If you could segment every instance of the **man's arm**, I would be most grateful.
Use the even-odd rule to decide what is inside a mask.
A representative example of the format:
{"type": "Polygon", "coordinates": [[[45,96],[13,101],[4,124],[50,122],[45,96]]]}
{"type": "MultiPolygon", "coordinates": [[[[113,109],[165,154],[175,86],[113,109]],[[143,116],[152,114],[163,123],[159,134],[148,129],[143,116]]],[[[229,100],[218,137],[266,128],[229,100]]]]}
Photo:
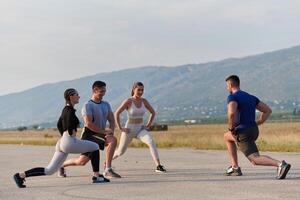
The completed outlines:
{"type": "Polygon", "coordinates": [[[236,103],[238,102],[232,101],[230,102],[229,102],[227,107],[228,109],[227,113],[228,119],[228,126],[229,130],[233,130],[235,127],[236,126],[235,121],[236,113],[238,104],[236,103]]]}
{"type": "Polygon", "coordinates": [[[272,111],[270,107],[264,103],[260,101],[257,105],[256,108],[256,109],[260,111],[261,113],[257,120],[256,119],[256,124],[259,125],[263,124],[268,118],[271,115],[272,111]]]}
{"type": "Polygon", "coordinates": [[[96,126],[92,121],[92,116],[88,115],[84,115],[83,118],[84,122],[84,126],[88,128],[94,132],[98,134],[95,134],[101,137],[105,137],[106,133],[106,131],[96,126]]]}

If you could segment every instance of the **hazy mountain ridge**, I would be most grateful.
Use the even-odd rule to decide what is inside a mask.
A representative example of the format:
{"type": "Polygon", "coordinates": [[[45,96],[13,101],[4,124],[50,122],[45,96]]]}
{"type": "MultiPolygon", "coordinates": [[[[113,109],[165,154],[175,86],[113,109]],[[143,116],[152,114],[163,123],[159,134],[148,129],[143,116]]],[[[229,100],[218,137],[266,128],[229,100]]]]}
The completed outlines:
{"type": "Polygon", "coordinates": [[[225,79],[229,74],[236,74],[240,76],[242,89],[257,95],[260,99],[269,103],[275,111],[286,110],[290,110],[299,104],[300,100],[299,86],[300,82],[300,45],[292,48],[241,58],[231,58],[217,62],[213,62],[202,64],[192,64],[173,67],[143,67],[118,71],[107,73],[101,73],[78,79],[49,84],[45,84],[22,92],[0,96],[0,128],[12,126],[38,124],[44,122],[56,121],[64,104],[63,96],[63,92],[66,88],[71,87],[77,88],[81,96],[80,103],[77,107],[77,114],[79,117],[82,103],[90,98],[91,90],[91,84],[96,80],[104,80],[107,84],[107,94],[104,100],[108,100],[114,108],[122,102],[122,100],[130,95],[132,83],[136,81],[142,81],[145,85],[145,96],[153,105],[156,109],[157,113],[157,120],[169,120],[206,117],[224,115],[226,107],[226,99],[227,95],[225,79]]]}

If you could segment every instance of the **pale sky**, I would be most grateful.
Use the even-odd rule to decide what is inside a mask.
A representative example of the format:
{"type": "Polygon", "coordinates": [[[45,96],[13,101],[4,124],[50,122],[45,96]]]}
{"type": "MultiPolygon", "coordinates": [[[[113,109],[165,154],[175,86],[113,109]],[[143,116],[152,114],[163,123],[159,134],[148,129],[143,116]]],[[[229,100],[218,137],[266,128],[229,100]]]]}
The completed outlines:
{"type": "Polygon", "coordinates": [[[300,1],[296,0],[173,0],[28,0],[0,0],[0,68],[1,72],[0,85],[0,95],[16,92],[46,83],[73,79],[102,72],[114,71],[127,68],[153,65],[164,66],[174,66],[183,64],[200,63],[219,60],[230,57],[239,57],[300,45],[300,1]]]}

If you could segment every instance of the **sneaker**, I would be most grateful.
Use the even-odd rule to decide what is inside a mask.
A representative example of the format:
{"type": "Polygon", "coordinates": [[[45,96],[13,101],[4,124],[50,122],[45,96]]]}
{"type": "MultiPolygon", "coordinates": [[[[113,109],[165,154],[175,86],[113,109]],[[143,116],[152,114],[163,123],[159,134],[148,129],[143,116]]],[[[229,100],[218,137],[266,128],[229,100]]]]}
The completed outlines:
{"type": "Polygon", "coordinates": [[[277,177],[275,178],[280,179],[285,179],[285,178],[287,174],[290,169],[291,165],[287,163],[283,160],[277,169],[277,177]]]}
{"type": "Polygon", "coordinates": [[[107,178],[121,178],[121,176],[115,172],[114,173],[113,169],[109,168],[111,169],[106,170],[103,172],[103,176],[107,178]]]}
{"type": "Polygon", "coordinates": [[[25,179],[20,177],[19,173],[16,173],[13,177],[16,184],[19,188],[25,188],[26,186],[25,184],[24,186],[25,179]]]}
{"type": "Polygon", "coordinates": [[[164,166],[160,165],[158,165],[155,170],[155,172],[164,173],[166,172],[166,168],[165,170],[164,166]]]}
{"type": "Polygon", "coordinates": [[[242,172],[240,167],[236,168],[235,168],[231,166],[229,166],[224,175],[227,176],[242,176],[242,172]]]}
{"type": "Polygon", "coordinates": [[[65,177],[67,176],[65,170],[65,168],[64,167],[60,167],[59,171],[58,172],[58,177],[66,178],[65,177]]]}
{"type": "Polygon", "coordinates": [[[103,183],[110,182],[110,180],[106,178],[101,175],[97,176],[93,176],[92,178],[92,182],[95,183],[103,183]]]}

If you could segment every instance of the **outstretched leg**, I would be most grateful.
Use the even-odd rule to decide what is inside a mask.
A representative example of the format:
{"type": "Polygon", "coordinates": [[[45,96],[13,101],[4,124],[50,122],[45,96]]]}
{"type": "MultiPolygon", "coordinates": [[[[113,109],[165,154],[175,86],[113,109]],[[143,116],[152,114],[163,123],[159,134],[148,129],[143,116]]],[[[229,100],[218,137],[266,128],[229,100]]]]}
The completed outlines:
{"type": "Polygon", "coordinates": [[[255,165],[269,166],[273,166],[277,167],[279,166],[281,162],[270,157],[265,155],[261,155],[257,152],[252,154],[247,157],[252,164],[255,165]]]}

